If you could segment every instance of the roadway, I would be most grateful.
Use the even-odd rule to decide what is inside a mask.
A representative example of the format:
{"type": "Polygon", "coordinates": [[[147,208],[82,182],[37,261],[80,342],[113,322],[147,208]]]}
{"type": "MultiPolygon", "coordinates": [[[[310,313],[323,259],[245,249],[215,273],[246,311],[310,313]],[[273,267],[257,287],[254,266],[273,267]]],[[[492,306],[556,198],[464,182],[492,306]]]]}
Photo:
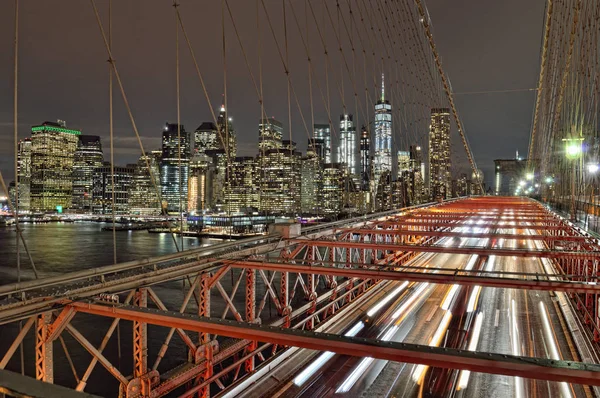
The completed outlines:
{"type": "MultiPolygon", "coordinates": [[[[378,339],[515,355],[556,359],[577,360],[572,343],[562,324],[562,317],[556,303],[556,294],[550,292],[421,283],[386,282],[387,293],[364,304],[353,321],[347,320],[342,329],[339,325],[337,332],[378,339]]],[[[424,366],[314,352],[309,350],[299,350],[268,375],[270,391],[285,397],[359,396],[374,397],[452,396],[459,397],[572,397],[587,396],[582,386],[486,374],[476,374],[443,369],[431,369],[424,366]]],[[[498,257],[480,258],[476,255],[454,254],[425,254],[414,259],[411,265],[447,268],[463,268],[508,271],[553,273],[549,265],[536,258],[498,257]]],[[[492,240],[477,238],[443,238],[437,245],[452,245],[533,249],[543,249],[543,243],[523,240],[492,240]]],[[[265,382],[263,378],[237,396],[252,397],[265,396],[265,382]]],[[[469,232],[488,232],[484,220],[474,218],[469,232]]],[[[493,231],[499,233],[535,234],[535,231],[506,228],[493,231]]]]}

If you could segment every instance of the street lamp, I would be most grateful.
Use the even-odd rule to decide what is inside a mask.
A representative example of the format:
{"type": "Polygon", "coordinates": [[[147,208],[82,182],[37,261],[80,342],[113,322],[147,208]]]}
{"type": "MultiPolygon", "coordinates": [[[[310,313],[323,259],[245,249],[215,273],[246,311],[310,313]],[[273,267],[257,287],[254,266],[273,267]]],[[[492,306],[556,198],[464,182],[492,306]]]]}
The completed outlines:
{"type": "Polygon", "coordinates": [[[588,164],[587,167],[589,173],[592,174],[596,174],[600,169],[600,165],[596,164],[588,164]]]}
{"type": "Polygon", "coordinates": [[[574,221],[576,220],[575,189],[575,182],[576,160],[581,156],[582,152],[582,143],[584,139],[583,137],[576,137],[574,138],[564,138],[562,142],[565,142],[565,152],[567,159],[572,160],[571,190],[571,220],[574,221]]]}

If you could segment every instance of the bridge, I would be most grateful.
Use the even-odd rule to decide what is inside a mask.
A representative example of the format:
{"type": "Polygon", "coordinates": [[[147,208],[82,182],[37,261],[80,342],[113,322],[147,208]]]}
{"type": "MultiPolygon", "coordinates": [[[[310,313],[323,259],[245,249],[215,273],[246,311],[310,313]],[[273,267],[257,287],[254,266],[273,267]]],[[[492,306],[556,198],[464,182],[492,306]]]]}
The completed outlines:
{"type": "MultiPolygon", "coordinates": [[[[42,206],[62,194],[54,181],[31,182],[41,164],[26,160],[23,132],[19,131],[19,81],[22,26],[31,20],[22,1],[14,0],[14,183],[8,184],[0,170],[0,185],[8,206],[1,214],[14,241],[8,263],[1,262],[0,303],[0,396],[65,397],[248,397],[378,396],[427,397],[531,396],[600,397],[600,236],[597,230],[598,121],[599,6],[590,0],[546,1],[539,75],[536,91],[528,157],[510,183],[511,196],[488,195],[434,39],[433,22],[422,0],[255,1],[222,0],[219,5],[169,1],[161,11],[173,17],[174,123],[165,124],[160,155],[149,151],[144,122],[156,115],[136,111],[146,95],[131,95],[141,63],[131,64],[117,29],[130,24],[131,11],[116,2],[91,0],[80,10],[96,36],[93,66],[108,63],[110,163],[83,164],[102,179],[83,187],[83,172],[70,179],[69,206],[42,206]],[[46,254],[32,246],[23,224],[53,218],[62,222],[100,217],[111,220],[112,247],[101,247],[113,260],[98,267],[89,255],[58,257],[73,270],[65,272],[35,266],[46,254]],[[124,261],[118,247],[127,231],[148,229],[150,222],[175,247],[170,253],[124,261]],[[258,156],[236,156],[245,138],[235,132],[230,114],[249,112],[259,121],[258,156]],[[116,167],[117,143],[132,141],[141,155],[136,166],[116,167]],[[183,130],[181,113],[199,107],[210,117],[191,136],[183,130]],[[214,32],[221,51],[216,74],[198,49],[209,48],[206,31],[214,32]],[[219,13],[220,31],[199,30],[195,20],[219,13]],[[212,228],[191,225],[202,217],[219,219],[212,228]],[[115,117],[113,99],[121,98],[122,121],[115,117]],[[272,110],[287,114],[287,126],[270,116],[272,110]],[[100,190],[100,197],[90,201],[83,188],[100,190]],[[301,154],[294,140],[307,140],[306,156],[301,154]],[[224,238],[203,246],[200,235],[224,238]],[[193,79],[193,101],[185,98],[193,79]],[[427,162],[422,159],[421,146],[428,147],[427,162]],[[218,90],[221,109],[212,107],[218,90]],[[133,132],[125,139],[116,130],[133,132]]],[[[46,123],[31,130],[82,134],[62,123],[46,123]]],[[[82,145],[65,138],[60,146],[82,145]]]]}

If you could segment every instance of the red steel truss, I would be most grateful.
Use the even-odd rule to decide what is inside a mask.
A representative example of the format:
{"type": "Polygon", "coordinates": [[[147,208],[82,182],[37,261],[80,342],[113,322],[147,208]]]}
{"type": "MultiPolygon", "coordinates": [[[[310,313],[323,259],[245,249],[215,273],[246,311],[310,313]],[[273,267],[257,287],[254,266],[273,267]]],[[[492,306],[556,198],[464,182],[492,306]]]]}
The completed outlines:
{"type": "Polygon", "coordinates": [[[58,365],[73,373],[72,389],[84,392],[97,365],[104,367],[112,377],[116,392],[125,397],[160,397],[179,389],[186,395],[206,397],[256,370],[264,361],[291,346],[481,372],[586,384],[600,384],[600,368],[579,363],[525,358],[347,338],[313,330],[333,326],[341,316],[360,307],[360,301],[377,294],[382,283],[393,280],[561,291],[566,291],[581,315],[581,321],[600,342],[598,266],[600,251],[597,240],[531,200],[492,197],[467,199],[404,209],[307,228],[295,236],[291,226],[285,233],[221,244],[166,256],[0,287],[0,325],[16,323],[9,348],[0,355],[0,370],[19,368],[19,347],[33,339],[35,379],[53,383],[58,365]],[[472,270],[414,267],[410,261],[421,253],[479,254],[482,266],[493,256],[539,257],[549,259],[556,275],[476,269],[472,270]],[[131,374],[125,374],[111,355],[121,340],[120,324],[131,321],[131,374]],[[93,316],[112,319],[99,332],[81,327],[75,320],[93,316]],[[500,239],[543,243],[543,248],[504,249],[497,244],[500,239]],[[92,358],[84,367],[71,357],[75,343],[92,358]],[[158,347],[148,347],[154,329],[149,324],[167,328],[158,347]],[[461,246],[458,238],[488,239],[482,246],[461,246]],[[173,368],[173,360],[165,361],[178,350],[187,352],[173,368]],[[62,350],[65,363],[57,363],[57,350],[62,350]]]}

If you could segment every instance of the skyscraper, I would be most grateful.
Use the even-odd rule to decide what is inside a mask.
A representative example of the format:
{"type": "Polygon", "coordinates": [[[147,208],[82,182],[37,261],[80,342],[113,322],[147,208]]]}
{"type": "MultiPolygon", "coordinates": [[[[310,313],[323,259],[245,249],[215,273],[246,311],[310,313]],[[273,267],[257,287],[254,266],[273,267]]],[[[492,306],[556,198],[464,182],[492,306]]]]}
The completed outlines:
{"type": "Polygon", "coordinates": [[[159,165],[155,157],[150,154],[142,154],[134,168],[128,197],[128,201],[129,213],[137,215],[157,215],[161,213],[161,208],[157,189],[160,189],[159,165]],[[154,183],[151,179],[154,178],[154,183]]]}
{"type": "Polygon", "coordinates": [[[80,135],[76,152],[74,156],[73,173],[73,209],[84,212],[88,212],[92,210],[92,194],[94,170],[102,166],[104,160],[101,142],[99,136],[87,135],[80,135]]]}
{"type": "Polygon", "coordinates": [[[181,125],[178,133],[178,124],[167,123],[164,128],[162,136],[162,153],[160,167],[160,177],[163,205],[166,204],[167,212],[174,212],[185,211],[187,206],[189,165],[190,149],[189,135],[185,130],[183,125],[181,125]]]}
{"type": "Polygon", "coordinates": [[[194,153],[205,153],[206,150],[223,149],[223,144],[220,138],[219,138],[217,126],[211,122],[203,122],[194,132],[194,141],[193,143],[194,153]]]}
{"type": "Polygon", "coordinates": [[[410,152],[406,151],[399,151],[397,152],[398,162],[398,173],[399,175],[403,172],[411,170],[410,152]]]}
{"type": "Polygon", "coordinates": [[[225,209],[232,213],[243,212],[247,213],[251,209],[258,209],[258,190],[256,174],[257,172],[256,161],[254,157],[236,157],[231,164],[231,176],[226,195],[226,204],[225,209]]]}
{"type": "Polygon", "coordinates": [[[114,167],[114,178],[111,172],[111,167],[109,162],[105,162],[101,167],[95,169],[93,177],[92,200],[92,211],[96,214],[112,214],[113,210],[113,187],[112,183],[114,179],[114,210],[115,214],[123,215],[129,213],[129,194],[134,167],[130,166],[124,167],[114,167]]]}
{"type": "Polygon", "coordinates": [[[296,146],[295,142],[289,141],[281,141],[282,147],[266,150],[263,155],[259,155],[259,163],[263,169],[259,172],[260,188],[260,210],[271,213],[295,213],[300,210],[301,198],[301,157],[300,153],[296,151],[296,146]]]}
{"type": "Polygon", "coordinates": [[[301,173],[301,212],[304,214],[318,214],[322,213],[323,203],[322,205],[323,171],[323,160],[325,156],[323,156],[323,147],[321,139],[314,139],[309,141],[309,143],[306,156],[302,158],[301,173]]]}
{"type": "Polygon", "coordinates": [[[369,190],[369,187],[371,175],[371,165],[370,142],[370,134],[366,127],[362,126],[361,130],[360,147],[360,156],[361,178],[361,186],[362,190],[369,190]]]}
{"type": "Polygon", "coordinates": [[[331,154],[331,129],[329,124],[314,124],[313,129],[314,127],[314,136],[315,140],[322,140],[323,144],[324,152],[322,161],[325,163],[332,163],[331,154]]]}
{"type": "Polygon", "coordinates": [[[335,214],[340,213],[344,205],[345,177],[344,165],[337,163],[324,164],[323,176],[322,211],[329,214],[335,214]]]}
{"type": "Polygon", "coordinates": [[[18,142],[18,176],[19,198],[19,211],[29,211],[30,209],[31,167],[31,158],[32,142],[30,138],[26,138],[18,142]]]}
{"type": "Polygon", "coordinates": [[[429,139],[429,178],[430,194],[433,200],[440,197],[445,199],[451,197],[451,175],[450,170],[451,166],[450,151],[450,114],[448,108],[431,108],[431,121],[429,139]]]}
{"type": "Polygon", "coordinates": [[[67,129],[64,122],[60,123],[45,122],[41,125],[32,127],[31,160],[31,210],[36,212],[61,211],[72,207],[73,182],[73,169],[74,155],[77,148],[78,136],[82,133],[78,130],[67,129]]]}
{"type": "MultiPolygon", "coordinates": [[[[213,204],[213,181],[215,174],[216,167],[213,163],[213,159],[204,152],[198,152],[190,160],[190,169],[188,183],[188,212],[202,212],[208,210],[213,204]]],[[[215,150],[209,150],[208,153],[210,153],[215,150]]]]}
{"type": "Polygon", "coordinates": [[[282,123],[277,120],[273,118],[267,118],[259,120],[259,152],[261,153],[267,150],[281,148],[281,144],[283,133],[283,127],[282,123]]]}
{"type": "Polygon", "coordinates": [[[392,171],[392,108],[389,101],[385,97],[385,88],[384,77],[382,73],[382,80],[381,97],[377,102],[375,106],[375,130],[374,157],[373,166],[375,183],[378,184],[381,177],[384,173],[392,171]]]}
{"type": "Polygon", "coordinates": [[[348,175],[357,175],[356,149],[357,151],[356,132],[352,114],[344,114],[340,116],[340,140],[338,148],[338,154],[337,161],[342,164],[348,175]]]}
{"type": "Polygon", "coordinates": [[[232,121],[232,118],[228,115],[224,105],[222,105],[217,120],[217,127],[221,138],[217,138],[219,143],[222,139],[225,146],[223,149],[227,148],[228,151],[227,155],[232,162],[236,156],[237,152],[237,145],[236,136],[232,121]]]}

